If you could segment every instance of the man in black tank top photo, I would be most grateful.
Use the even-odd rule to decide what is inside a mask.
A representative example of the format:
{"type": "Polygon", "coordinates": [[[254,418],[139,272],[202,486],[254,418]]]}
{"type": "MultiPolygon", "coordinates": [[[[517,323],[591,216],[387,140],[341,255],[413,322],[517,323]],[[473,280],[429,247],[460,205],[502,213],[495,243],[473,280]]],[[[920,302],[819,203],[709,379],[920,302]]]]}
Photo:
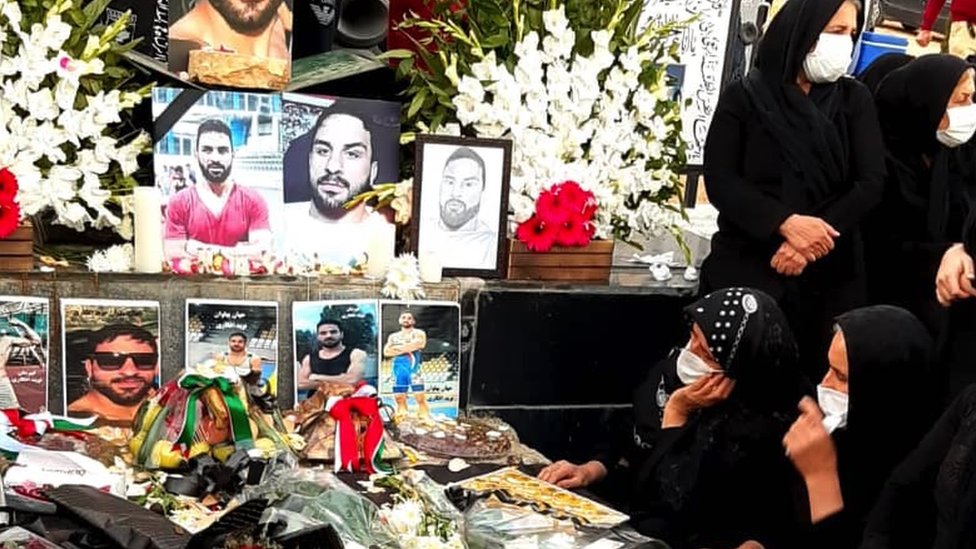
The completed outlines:
{"type": "Polygon", "coordinates": [[[354,385],[363,379],[367,355],[364,350],[345,346],[343,342],[343,331],[341,321],[333,319],[323,319],[316,325],[316,347],[302,359],[298,375],[298,391],[315,391],[322,382],[341,383],[354,385]]]}

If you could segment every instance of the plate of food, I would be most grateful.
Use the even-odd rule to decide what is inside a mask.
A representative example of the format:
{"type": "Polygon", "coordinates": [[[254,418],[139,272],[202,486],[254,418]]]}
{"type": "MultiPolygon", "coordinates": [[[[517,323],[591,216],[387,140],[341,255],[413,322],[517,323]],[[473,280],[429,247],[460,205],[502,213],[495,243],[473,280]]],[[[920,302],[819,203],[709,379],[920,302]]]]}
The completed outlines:
{"type": "Polygon", "coordinates": [[[500,499],[528,505],[538,512],[571,519],[582,525],[600,528],[612,528],[629,520],[629,516],[599,503],[526,474],[513,467],[506,467],[487,474],[470,478],[452,485],[477,494],[488,494],[497,495],[500,499]]]}
{"type": "Polygon", "coordinates": [[[500,459],[508,456],[512,450],[512,436],[508,427],[493,427],[486,423],[471,419],[424,419],[408,418],[397,423],[397,440],[427,454],[439,457],[478,460],[500,459]]]}

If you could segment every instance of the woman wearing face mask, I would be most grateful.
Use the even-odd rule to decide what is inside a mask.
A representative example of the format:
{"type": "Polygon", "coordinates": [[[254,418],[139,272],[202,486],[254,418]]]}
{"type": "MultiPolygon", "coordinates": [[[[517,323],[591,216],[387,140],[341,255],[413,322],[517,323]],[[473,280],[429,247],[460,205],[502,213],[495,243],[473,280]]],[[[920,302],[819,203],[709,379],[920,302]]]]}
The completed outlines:
{"type": "Polygon", "coordinates": [[[859,228],[862,219],[879,200],[883,190],[883,148],[871,96],[863,85],[843,76],[850,62],[860,23],[860,3],[852,0],[790,0],[774,18],[760,44],[754,69],[743,80],[730,84],[720,97],[705,147],[704,176],[709,198],[719,211],[719,231],[713,236],[711,252],[702,267],[702,292],[731,285],[745,285],[765,290],[781,304],[797,336],[805,371],[811,379],[820,379],[825,369],[822,359],[829,343],[832,317],[864,304],[863,256],[859,228]]]}
{"type": "Polygon", "coordinates": [[[559,462],[543,470],[539,477],[569,488],[602,479],[622,456],[629,465],[627,483],[631,500],[628,510],[637,529],[649,536],[664,540],[675,549],[739,547],[746,540],[757,540],[767,549],[788,548],[794,532],[791,480],[794,475],[779,443],[796,415],[795,402],[809,392],[797,365],[796,344],[783,314],[770,295],[750,288],[733,288],[716,291],[685,309],[691,332],[688,344],[652,369],[645,383],[636,390],[628,440],[618,442],[615,451],[582,466],[559,462]]]}
{"type": "Polygon", "coordinates": [[[802,505],[801,520],[814,526],[802,538],[810,548],[848,549],[859,545],[867,516],[891,471],[919,441],[933,420],[933,407],[926,384],[932,352],[932,341],[923,324],[907,310],[890,306],[872,306],[847,313],[837,318],[837,328],[828,353],[829,369],[817,390],[817,403],[806,397],[800,405],[801,414],[783,440],[786,452],[804,481],[808,505],[802,505]]]}
{"type": "MultiPolygon", "coordinates": [[[[932,291],[937,282],[949,273],[962,270],[966,257],[961,243],[964,222],[969,212],[966,187],[976,174],[976,148],[968,142],[976,130],[976,107],[973,103],[976,71],[965,61],[949,55],[929,55],[914,59],[904,56],[884,56],[864,74],[865,81],[876,83],[874,93],[886,147],[887,183],[882,204],[869,216],[865,233],[870,298],[872,302],[902,305],[916,314],[936,337],[945,337],[947,316],[939,301],[957,293],[964,295],[968,280],[955,276],[958,288],[941,296],[942,289],[932,291]]],[[[948,366],[950,373],[969,370],[972,347],[955,357],[947,355],[942,363],[960,363],[959,367],[948,366]]],[[[973,379],[944,379],[952,388],[960,389],[973,379]]]]}

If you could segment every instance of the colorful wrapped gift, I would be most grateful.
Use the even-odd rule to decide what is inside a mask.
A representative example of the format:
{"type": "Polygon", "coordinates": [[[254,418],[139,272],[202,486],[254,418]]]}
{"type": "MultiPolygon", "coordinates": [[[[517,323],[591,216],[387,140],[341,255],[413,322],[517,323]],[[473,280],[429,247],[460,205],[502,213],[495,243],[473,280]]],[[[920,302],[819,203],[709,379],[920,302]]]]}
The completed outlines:
{"type": "Polygon", "coordinates": [[[290,452],[293,446],[301,447],[301,440],[288,434],[266,387],[257,384],[260,380],[242,379],[233,367],[220,359],[213,359],[186,369],[177,379],[163,386],[157,395],[144,404],[137,415],[133,430],[135,434],[129,445],[135,463],[150,469],[177,469],[194,457],[207,454],[223,462],[236,451],[242,449],[265,458],[271,458],[282,452],[290,452]]]}

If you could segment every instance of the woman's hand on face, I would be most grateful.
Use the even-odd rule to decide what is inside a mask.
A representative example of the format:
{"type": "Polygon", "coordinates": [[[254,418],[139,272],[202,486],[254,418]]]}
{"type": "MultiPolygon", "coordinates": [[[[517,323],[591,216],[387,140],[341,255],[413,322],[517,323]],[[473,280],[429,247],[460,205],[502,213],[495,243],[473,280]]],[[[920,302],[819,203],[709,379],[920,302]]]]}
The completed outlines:
{"type": "Polygon", "coordinates": [[[811,397],[804,397],[799,404],[800,414],[783,439],[783,444],[787,455],[798,471],[806,480],[821,475],[836,474],[836,452],[833,441],[822,423],[823,415],[816,402],[811,397]]]}
{"type": "Polygon", "coordinates": [[[542,469],[538,475],[539,479],[566,489],[573,489],[586,487],[603,479],[607,474],[607,470],[600,461],[591,461],[581,465],[577,465],[563,460],[552,464],[542,469]]]}
{"type": "Polygon", "coordinates": [[[671,396],[665,408],[663,427],[675,427],[683,425],[689,415],[696,410],[713,406],[724,401],[728,398],[735,386],[735,380],[727,377],[722,373],[703,376],[691,384],[676,390],[671,396]]]}
{"type": "Polygon", "coordinates": [[[770,263],[771,267],[778,273],[785,276],[799,276],[808,265],[809,261],[791,245],[785,241],[773,257],[770,263]]]}
{"type": "Polygon", "coordinates": [[[809,261],[814,261],[828,254],[834,247],[834,239],[840,236],[840,233],[824,220],[816,217],[794,214],[785,220],[780,227],[779,232],[793,248],[809,261]]]}
{"type": "Polygon", "coordinates": [[[974,261],[965,250],[962,244],[955,244],[947,250],[942,259],[936,278],[936,293],[939,303],[945,308],[955,301],[976,296],[976,290],[973,286],[974,266],[974,261]]]}

